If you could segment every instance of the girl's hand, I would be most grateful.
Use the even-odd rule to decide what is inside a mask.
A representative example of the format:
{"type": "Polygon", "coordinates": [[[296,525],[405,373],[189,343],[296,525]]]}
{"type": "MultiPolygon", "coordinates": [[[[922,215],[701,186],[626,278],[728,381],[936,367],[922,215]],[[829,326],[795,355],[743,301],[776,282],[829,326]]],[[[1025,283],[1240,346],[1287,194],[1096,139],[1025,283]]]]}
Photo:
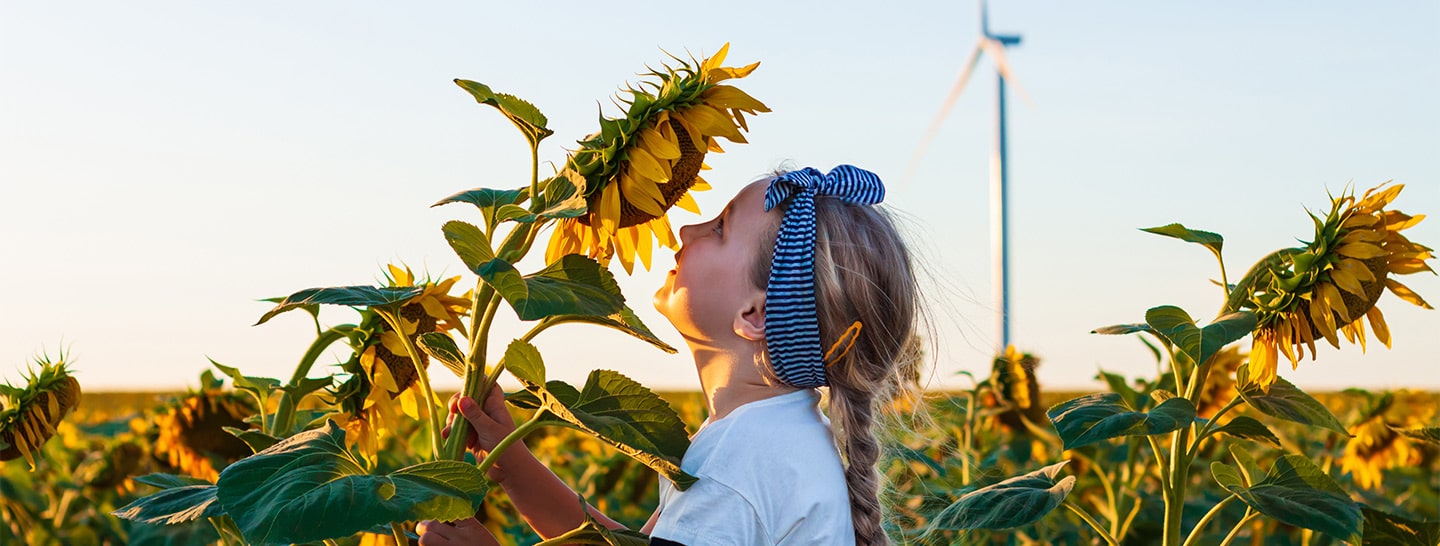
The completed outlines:
{"type": "Polygon", "coordinates": [[[419,523],[416,532],[420,535],[419,544],[423,546],[499,546],[498,540],[487,529],[474,518],[469,518],[448,523],[431,520],[426,520],[419,523]]]}
{"type": "MultiPolygon", "coordinates": [[[[467,447],[475,453],[477,459],[485,457],[497,444],[517,428],[505,404],[503,393],[497,385],[491,389],[482,406],[472,398],[457,394],[452,397],[449,404],[451,414],[447,425],[442,431],[442,436],[448,437],[457,414],[470,424],[474,433],[468,438],[467,447]]],[[[516,442],[510,445],[490,469],[488,474],[491,479],[502,484],[507,476],[505,470],[523,464],[525,456],[533,457],[523,442],[516,442]]]]}

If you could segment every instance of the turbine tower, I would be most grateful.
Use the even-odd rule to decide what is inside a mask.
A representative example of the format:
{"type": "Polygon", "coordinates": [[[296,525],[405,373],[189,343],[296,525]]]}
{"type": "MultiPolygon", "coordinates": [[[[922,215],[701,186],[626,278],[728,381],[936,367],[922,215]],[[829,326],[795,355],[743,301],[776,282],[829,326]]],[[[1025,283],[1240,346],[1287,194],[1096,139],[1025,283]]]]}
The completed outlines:
{"type": "Polygon", "coordinates": [[[997,87],[996,142],[991,158],[991,222],[992,277],[994,288],[993,308],[996,315],[997,354],[1001,354],[1010,343],[1010,307],[1007,134],[1006,109],[1007,79],[1028,103],[1028,98],[1014,77],[1004,53],[1004,47],[1018,45],[1022,38],[1018,35],[992,34],[988,24],[988,11],[985,0],[980,0],[980,37],[968,60],[917,150],[909,169],[911,173],[962,93],[982,54],[987,54],[997,66],[997,87]]]}

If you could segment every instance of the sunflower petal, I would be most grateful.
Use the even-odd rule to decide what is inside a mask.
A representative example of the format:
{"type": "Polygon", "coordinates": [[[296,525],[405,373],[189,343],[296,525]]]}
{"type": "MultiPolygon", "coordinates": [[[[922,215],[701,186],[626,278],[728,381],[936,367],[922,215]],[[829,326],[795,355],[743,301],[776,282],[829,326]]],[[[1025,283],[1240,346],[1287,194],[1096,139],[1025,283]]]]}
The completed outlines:
{"type": "Polygon", "coordinates": [[[700,69],[703,72],[707,72],[719,68],[725,59],[728,53],[728,48],[730,44],[727,42],[714,54],[702,62],[700,69]]]}
{"type": "Polygon", "coordinates": [[[621,202],[620,197],[620,189],[617,184],[612,184],[605,187],[602,194],[599,216],[601,228],[600,233],[600,244],[604,245],[609,235],[616,231],[620,217],[621,202]]]}
{"type": "Polygon", "coordinates": [[[1401,283],[1392,279],[1386,279],[1386,285],[1392,293],[1404,300],[1417,306],[1427,309],[1433,309],[1428,303],[1416,293],[1408,287],[1401,283]]]}
{"type": "Polygon", "coordinates": [[[1386,251],[1377,245],[1366,243],[1348,243],[1340,246],[1336,251],[1339,255],[1361,259],[1368,259],[1386,255],[1386,251]]]}
{"type": "Polygon", "coordinates": [[[656,184],[648,180],[638,179],[628,174],[621,174],[620,179],[620,188],[627,201],[643,212],[651,216],[659,216],[664,214],[663,196],[656,184]]]}
{"type": "Polygon", "coordinates": [[[1361,297],[1365,297],[1365,290],[1355,275],[1343,269],[1336,268],[1330,271],[1331,280],[1341,289],[1361,297]]]}
{"type": "Polygon", "coordinates": [[[1372,229],[1354,229],[1345,234],[1339,241],[1341,245],[1354,242],[1369,242],[1371,243],[1385,241],[1387,234],[1385,231],[1372,229]]]}
{"type": "Polygon", "coordinates": [[[1350,325],[1350,327],[1354,332],[1363,353],[1366,351],[1366,335],[1364,324],[1364,316],[1356,318],[1350,325]]]}
{"type": "Polygon", "coordinates": [[[1377,340],[1383,343],[1387,349],[1391,347],[1391,338],[1388,326],[1378,306],[1374,306],[1366,313],[1366,317],[1369,321],[1372,330],[1377,340]]]}
{"type": "Polygon", "coordinates": [[[705,103],[714,107],[747,110],[754,112],[770,112],[769,108],[740,89],[729,85],[715,85],[701,94],[701,98],[705,103]]]}
{"type": "Polygon", "coordinates": [[[680,246],[678,240],[675,236],[668,217],[662,216],[651,221],[651,229],[655,236],[657,242],[669,249],[678,250],[680,246]]]}
{"type": "Polygon", "coordinates": [[[687,191],[686,193],[682,194],[675,204],[675,206],[692,213],[696,214],[700,214],[700,210],[698,204],[693,197],[690,192],[687,191]]]}
{"type": "Polygon", "coordinates": [[[1315,288],[1324,300],[1324,304],[1341,317],[1349,317],[1350,313],[1343,300],[1342,296],[1334,285],[1330,283],[1318,283],[1315,288]]]}
{"type": "Polygon", "coordinates": [[[1399,211],[1391,210],[1384,213],[1385,228],[1389,231],[1400,231],[1414,226],[1422,221],[1426,216],[1422,214],[1411,216],[1399,211]]]}
{"type": "Polygon", "coordinates": [[[701,104],[696,104],[679,114],[698,128],[706,135],[712,135],[721,136],[733,142],[742,143],[746,142],[743,136],[728,117],[711,107],[701,104]]]}
{"type": "Polygon", "coordinates": [[[1255,339],[1249,354],[1250,360],[1246,370],[1252,382],[1266,391],[1270,385],[1274,383],[1277,376],[1277,368],[1276,353],[1273,340],[1255,339]]]}
{"type": "Polygon", "coordinates": [[[617,245],[616,254],[627,274],[633,273],[633,268],[635,251],[634,232],[633,228],[627,227],[620,230],[616,233],[614,239],[617,245]]]}
{"type": "Polygon", "coordinates": [[[650,270],[652,261],[652,242],[654,238],[652,235],[649,223],[645,222],[632,227],[637,234],[636,245],[636,250],[639,257],[640,261],[646,270],[650,270]]]}
{"type": "Polygon", "coordinates": [[[659,161],[642,147],[631,147],[628,152],[628,158],[631,175],[637,174],[657,183],[664,183],[670,180],[670,170],[661,165],[659,161]]]}
{"type": "Polygon", "coordinates": [[[1381,208],[1388,204],[1400,193],[1404,186],[1403,184],[1398,184],[1377,193],[1372,193],[1384,186],[1381,186],[1367,191],[1363,198],[1357,205],[1358,208],[1370,210],[1381,208]]]}
{"type": "Polygon", "coordinates": [[[1402,274],[1412,274],[1424,271],[1435,272],[1431,267],[1422,260],[1407,259],[1409,260],[1392,260],[1387,265],[1387,270],[1389,273],[1402,274]]]}
{"type": "MultiPolygon", "coordinates": [[[[641,132],[641,147],[658,159],[672,160],[681,158],[681,152],[676,141],[666,137],[659,129],[652,127],[641,132]]],[[[673,137],[673,128],[670,133],[673,137]]],[[[664,127],[669,127],[667,122],[664,127]]]]}
{"type": "Polygon", "coordinates": [[[1352,229],[1372,226],[1380,222],[1380,219],[1375,216],[1367,214],[1355,214],[1344,220],[1341,225],[1341,229],[1352,229]]]}
{"type": "Polygon", "coordinates": [[[1325,339],[1333,346],[1338,349],[1339,345],[1338,338],[1335,334],[1337,328],[1334,319],[1334,313],[1325,305],[1323,300],[1318,298],[1309,302],[1309,309],[1312,322],[1320,332],[1325,339]]]}
{"type": "MultiPolygon", "coordinates": [[[[1364,263],[1358,260],[1352,259],[1341,259],[1338,265],[1338,270],[1350,275],[1356,280],[1362,282],[1373,282],[1376,280],[1374,275],[1364,263]]],[[[1360,292],[1354,292],[1353,293],[1360,294],[1360,292]]]]}

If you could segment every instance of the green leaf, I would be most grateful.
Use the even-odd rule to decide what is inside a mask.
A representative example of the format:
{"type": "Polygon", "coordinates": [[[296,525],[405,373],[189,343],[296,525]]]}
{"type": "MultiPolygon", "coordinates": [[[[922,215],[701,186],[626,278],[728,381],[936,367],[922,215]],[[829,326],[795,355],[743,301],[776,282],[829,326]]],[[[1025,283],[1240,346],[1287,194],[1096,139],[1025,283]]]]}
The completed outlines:
{"type": "Polygon", "coordinates": [[[542,196],[539,217],[556,219],[582,217],[588,210],[588,203],[585,198],[585,192],[586,182],[584,176],[566,167],[554,177],[544,182],[545,186],[542,196]]]}
{"type": "Polygon", "coordinates": [[[1427,427],[1406,429],[1392,426],[1390,428],[1399,434],[1409,438],[1433,444],[1440,444],[1440,427],[1427,427]]]}
{"type": "Polygon", "coordinates": [[[1123,403],[1130,407],[1140,407],[1141,403],[1141,394],[1136,391],[1129,383],[1125,377],[1117,374],[1101,370],[1098,374],[1097,378],[1104,380],[1112,392],[1121,395],[1123,403]]]}
{"type": "Polygon", "coordinates": [[[1240,366],[1236,374],[1238,391],[1247,404],[1263,413],[1280,419],[1323,428],[1348,436],[1348,432],[1342,423],[1321,403],[1282,377],[1277,377],[1267,392],[1249,380],[1248,362],[1240,366]]]}
{"type": "Polygon", "coordinates": [[[1262,423],[1255,419],[1245,416],[1235,417],[1214,432],[1227,434],[1237,437],[1252,440],[1266,442],[1280,448],[1279,439],[1262,423]]]}
{"type": "Polygon", "coordinates": [[[470,270],[478,274],[482,266],[496,258],[489,239],[480,228],[471,224],[459,221],[449,221],[442,228],[445,238],[452,248],[470,270]]]}
{"type": "Polygon", "coordinates": [[[1101,327],[1091,330],[1091,333],[1105,335],[1123,335],[1141,332],[1153,332],[1154,330],[1147,324],[1121,324],[1101,327]]]}
{"type": "Polygon", "coordinates": [[[244,442],[248,446],[256,453],[268,448],[281,440],[281,438],[274,437],[257,430],[245,430],[234,427],[224,426],[222,429],[244,442]]]}
{"type": "Polygon", "coordinates": [[[292,398],[297,401],[302,400],[305,396],[322,388],[331,386],[334,382],[334,376],[327,376],[318,378],[302,378],[298,384],[283,386],[282,390],[289,392],[292,398]]]}
{"type": "Polygon", "coordinates": [[[533,546],[554,546],[580,544],[619,546],[645,546],[649,544],[649,537],[641,533],[627,529],[612,530],[599,524],[587,515],[585,522],[579,527],[548,540],[537,543],[533,546]]]}
{"type": "Polygon", "coordinates": [[[1217,482],[1224,488],[1229,491],[1238,495],[1246,494],[1247,486],[1240,472],[1233,467],[1219,461],[1212,461],[1211,466],[1212,474],[1217,482]]]}
{"type": "Polygon", "coordinates": [[[512,264],[500,259],[491,260],[475,271],[510,304],[521,320],[535,320],[557,315],[583,315],[604,317],[620,312],[624,307],[624,299],[611,273],[594,260],[579,254],[569,254],[534,274],[522,277],[512,264]]]}
{"type": "Polygon", "coordinates": [[[546,383],[546,373],[544,364],[540,353],[532,344],[520,339],[511,341],[505,352],[504,357],[506,368],[518,379],[525,382],[527,386],[538,387],[546,383]]]}
{"type": "Polygon", "coordinates": [[[1267,474],[1260,466],[1249,450],[1239,445],[1233,444],[1229,446],[1229,450],[1236,461],[1240,466],[1240,470],[1245,478],[1245,483],[1247,487],[1257,484],[1263,480],[1267,474]]]}
{"type": "Polygon", "coordinates": [[[1223,237],[1217,233],[1189,229],[1178,223],[1173,223],[1163,226],[1148,228],[1141,228],[1142,231],[1175,238],[1188,242],[1200,244],[1208,248],[1218,256],[1221,252],[1223,245],[1223,237]]]}
{"type": "Polygon", "coordinates": [[[995,484],[965,494],[938,514],[931,525],[934,530],[1012,529],[1033,523],[1059,506],[1074,487],[1076,477],[1070,476],[1056,480],[1059,470],[1069,461],[1065,461],[1019,476],[1010,478],[995,484]]]}
{"type": "Polygon", "coordinates": [[[486,188],[476,188],[454,194],[435,203],[432,207],[455,203],[470,203],[483,211],[504,205],[515,204],[521,201],[527,197],[528,189],[516,189],[502,190],[486,188]]]}
{"type": "Polygon", "coordinates": [[[423,293],[424,287],[390,287],[350,286],[343,287],[313,288],[299,291],[285,298],[274,308],[265,314],[257,321],[256,325],[264,323],[275,316],[293,309],[318,304],[344,305],[354,307],[378,307],[402,303],[423,293]]]}
{"type": "Polygon", "coordinates": [[[453,461],[435,461],[410,466],[385,475],[366,474],[364,467],[344,446],[344,431],[329,420],[323,428],[302,432],[223,469],[218,482],[218,498],[250,544],[278,544],[301,543],[348,536],[379,524],[427,519],[452,520],[473,516],[486,492],[486,479],[474,465],[453,461]]]}
{"type": "Polygon", "coordinates": [[[546,127],[547,119],[534,105],[511,95],[493,92],[486,84],[456,78],[455,83],[467,91],[480,103],[495,107],[513,123],[525,136],[533,148],[543,139],[554,133],[546,127]]]}
{"type": "Polygon", "coordinates": [[[574,322],[600,325],[623,332],[648,343],[669,354],[676,354],[678,350],[657,337],[627,305],[618,313],[608,316],[567,315],[554,318],[556,322],[574,322]]]}
{"type": "Polygon", "coordinates": [[[137,482],[162,489],[166,489],[198,485],[213,485],[213,483],[204,479],[188,476],[175,475],[162,473],[153,473],[134,478],[137,482]]]}
{"type": "Polygon", "coordinates": [[[1129,435],[1151,435],[1168,433],[1188,425],[1195,419],[1195,407],[1185,398],[1169,398],[1148,412],[1135,411],[1125,404],[1122,395],[1115,393],[1096,393],[1058,404],[1046,412],[1062,439],[1064,448],[1068,450],[1108,439],[1129,435]]]}
{"type": "Polygon", "coordinates": [[[225,511],[217,501],[215,485],[206,482],[202,485],[185,485],[173,486],[136,500],[113,512],[117,517],[145,524],[170,525],[184,523],[199,519],[223,515],[225,511]]]}
{"type": "Polygon", "coordinates": [[[280,380],[273,378],[244,376],[241,371],[236,368],[223,365],[207,357],[211,364],[231,378],[235,389],[254,393],[258,396],[267,396],[281,385],[280,380]]]}
{"type": "Polygon", "coordinates": [[[666,476],[681,490],[687,489],[697,479],[681,471],[679,465],[690,442],[683,423],[670,404],[640,384],[617,372],[606,370],[591,371],[583,390],[578,391],[564,382],[548,381],[543,388],[537,384],[527,385],[539,405],[561,424],[587,433],[666,476]]]}
{"type": "Polygon", "coordinates": [[[1257,321],[1255,315],[1247,311],[1231,313],[1218,318],[1204,328],[1199,328],[1184,310],[1174,306],[1162,306],[1147,310],[1146,321],[1156,332],[1168,340],[1195,363],[1203,364],[1224,346],[1247,335],[1255,328],[1257,321]]]}
{"type": "Polygon", "coordinates": [[[537,217],[528,210],[523,207],[516,205],[503,205],[496,210],[493,222],[498,223],[508,221],[514,221],[522,223],[534,222],[537,217]]]}
{"type": "MultiPolygon", "coordinates": [[[[1306,457],[1298,455],[1285,455],[1280,457],[1265,478],[1247,488],[1237,487],[1232,476],[1212,463],[1212,472],[1220,483],[1253,509],[1286,524],[1323,533],[1340,540],[1358,544],[1362,535],[1363,521],[1361,510],[1327,474],[1306,457]]],[[[1231,449],[1235,454],[1244,451],[1231,449]]]]}
{"type": "Polygon", "coordinates": [[[1414,521],[1377,510],[1362,505],[1360,508],[1364,518],[1363,531],[1363,545],[1408,546],[1433,546],[1440,543],[1440,521],[1414,521]]]}
{"type": "Polygon", "coordinates": [[[448,369],[458,377],[465,378],[468,367],[462,354],[452,338],[447,334],[439,332],[429,332],[418,336],[417,344],[421,350],[431,357],[439,361],[448,369]]]}

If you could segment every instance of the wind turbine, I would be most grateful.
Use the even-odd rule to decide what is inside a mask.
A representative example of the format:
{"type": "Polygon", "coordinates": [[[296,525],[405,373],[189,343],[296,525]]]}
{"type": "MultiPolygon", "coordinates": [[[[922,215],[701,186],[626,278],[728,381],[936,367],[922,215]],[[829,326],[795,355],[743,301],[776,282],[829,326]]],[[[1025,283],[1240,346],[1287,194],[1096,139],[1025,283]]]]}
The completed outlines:
{"type": "Polygon", "coordinates": [[[988,12],[985,0],[980,0],[980,37],[967,62],[913,157],[909,171],[913,173],[914,169],[958,99],[975,69],[982,54],[988,55],[996,65],[998,88],[997,93],[996,144],[991,157],[991,221],[992,276],[994,287],[994,308],[996,312],[997,354],[1003,354],[1004,349],[1010,345],[1008,201],[1007,126],[1006,117],[1006,85],[1008,79],[1029,103],[1028,97],[1014,77],[1004,53],[1005,47],[1018,45],[1022,38],[1018,35],[992,34],[988,25],[988,12]]]}

